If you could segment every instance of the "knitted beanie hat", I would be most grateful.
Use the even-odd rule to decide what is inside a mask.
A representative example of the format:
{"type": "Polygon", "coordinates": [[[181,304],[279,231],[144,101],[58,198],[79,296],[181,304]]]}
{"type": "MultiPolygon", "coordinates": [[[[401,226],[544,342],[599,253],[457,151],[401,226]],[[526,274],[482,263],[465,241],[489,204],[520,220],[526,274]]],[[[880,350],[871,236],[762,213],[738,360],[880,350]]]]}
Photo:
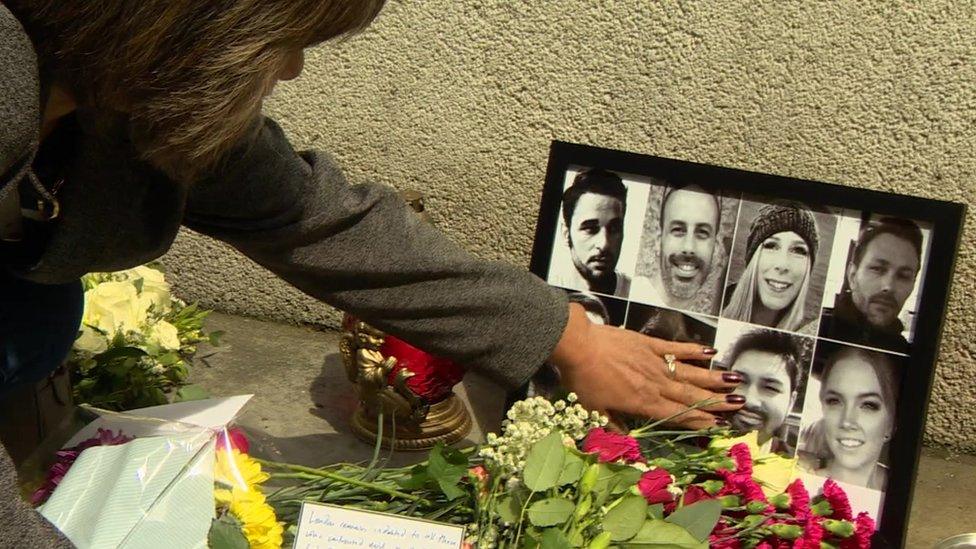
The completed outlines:
{"type": "Polygon", "coordinates": [[[759,211],[757,217],[752,221],[747,242],[746,257],[748,262],[762,242],[770,236],[782,232],[796,232],[809,246],[811,266],[815,260],[819,243],[819,236],[815,218],[807,206],[797,202],[776,201],[764,205],[759,211]]]}

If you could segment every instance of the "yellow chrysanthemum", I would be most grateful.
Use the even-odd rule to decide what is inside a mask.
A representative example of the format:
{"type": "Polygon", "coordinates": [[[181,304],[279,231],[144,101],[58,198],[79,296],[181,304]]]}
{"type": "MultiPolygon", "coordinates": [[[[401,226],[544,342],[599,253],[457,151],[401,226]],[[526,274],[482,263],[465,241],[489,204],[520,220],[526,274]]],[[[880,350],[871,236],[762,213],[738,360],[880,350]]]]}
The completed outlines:
{"type": "Polygon", "coordinates": [[[715,437],[709,444],[710,448],[727,449],[740,443],[748,446],[753,462],[753,477],[761,486],[767,497],[771,497],[784,491],[793,477],[797,462],[796,458],[785,458],[777,454],[762,451],[758,443],[758,432],[752,431],[743,436],[732,438],[715,437]]]}
{"type": "Polygon", "coordinates": [[[264,482],[268,479],[269,475],[261,470],[260,464],[248,456],[235,449],[218,448],[216,455],[216,460],[214,474],[215,482],[225,487],[234,487],[244,489],[253,489],[254,486],[264,482]]]}
{"type": "Polygon", "coordinates": [[[219,506],[227,506],[230,513],[242,523],[242,532],[249,543],[250,549],[280,549],[283,543],[283,527],[277,520],[273,508],[265,502],[265,497],[260,491],[252,489],[248,490],[235,487],[231,490],[221,489],[215,490],[215,499],[219,506]]]}

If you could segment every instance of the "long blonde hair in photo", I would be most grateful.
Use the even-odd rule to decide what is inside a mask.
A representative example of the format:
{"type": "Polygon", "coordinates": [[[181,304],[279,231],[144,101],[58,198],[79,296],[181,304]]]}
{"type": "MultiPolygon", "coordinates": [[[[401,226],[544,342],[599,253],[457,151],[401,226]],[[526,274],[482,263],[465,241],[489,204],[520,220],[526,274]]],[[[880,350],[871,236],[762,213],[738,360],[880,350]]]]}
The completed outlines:
{"type": "MultiPolygon", "coordinates": [[[[761,249],[755,251],[744,269],[729,301],[723,312],[724,317],[745,322],[751,322],[754,302],[759,299],[757,285],[759,277],[758,272],[759,255],[763,253],[761,249]]],[[[811,277],[812,261],[808,261],[806,272],[798,294],[790,305],[788,311],[780,317],[779,323],[773,327],[789,331],[796,331],[802,326],[805,316],[805,305],[811,277]]]]}

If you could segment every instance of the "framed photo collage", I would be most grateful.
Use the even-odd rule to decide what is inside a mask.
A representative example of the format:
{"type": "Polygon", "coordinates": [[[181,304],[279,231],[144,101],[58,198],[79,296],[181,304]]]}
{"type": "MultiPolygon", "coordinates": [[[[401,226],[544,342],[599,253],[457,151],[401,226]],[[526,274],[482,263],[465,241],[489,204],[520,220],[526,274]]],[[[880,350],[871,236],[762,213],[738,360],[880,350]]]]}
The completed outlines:
{"type": "MultiPolygon", "coordinates": [[[[879,522],[881,535],[896,546],[903,539],[955,251],[958,245],[964,209],[962,205],[559,142],[553,142],[532,257],[532,271],[582,305],[593,322],[621,327],[664,339],[700,343],[719,350],[714,359],[700,367],[736,371],[745,380],[736,391],[746,397],[746,407],[727,418],[737,432],[757,431],[762,448],[798,460],[797,475],[813,493],[830,477],[847,491],[855,511],[867,511],[879,522]]],[[[543,370],[532,383],[538,392],[559,381],[552,372],[543,370]]]]}

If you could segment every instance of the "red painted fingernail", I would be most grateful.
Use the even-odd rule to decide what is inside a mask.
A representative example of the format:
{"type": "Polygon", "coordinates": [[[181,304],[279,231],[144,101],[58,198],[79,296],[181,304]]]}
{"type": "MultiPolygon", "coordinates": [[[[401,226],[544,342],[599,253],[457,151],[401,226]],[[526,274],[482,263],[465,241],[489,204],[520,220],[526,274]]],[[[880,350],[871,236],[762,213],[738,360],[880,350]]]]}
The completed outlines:
{"type": "Polygon", "coordinates": [[[722,379],[727,383],[740,383],[744,380],[741,374],[734,372],[727,372],[722,374],[722,379]]]}
{"type": "Polygon", "coordinates": [[[746,400],[744,396],[734,394],[730,394],[725,397],[726,402],[730,404],[734,404],[738,405],[740,404],[744,404],[746,400]]]}
{"type": "Polygon", "coordinates": [[[707,356],[711,356],[717,354],[718,350],[712,347],[704,347],[702,350],[702,354],[706,355],[707,356]]]}
{"type": "Polygon", "coordinates": [[[730,425],[729,421],[723,418],[716,418],[715,420],[715,424],[719,427],[729,427],[730,425]]]}

